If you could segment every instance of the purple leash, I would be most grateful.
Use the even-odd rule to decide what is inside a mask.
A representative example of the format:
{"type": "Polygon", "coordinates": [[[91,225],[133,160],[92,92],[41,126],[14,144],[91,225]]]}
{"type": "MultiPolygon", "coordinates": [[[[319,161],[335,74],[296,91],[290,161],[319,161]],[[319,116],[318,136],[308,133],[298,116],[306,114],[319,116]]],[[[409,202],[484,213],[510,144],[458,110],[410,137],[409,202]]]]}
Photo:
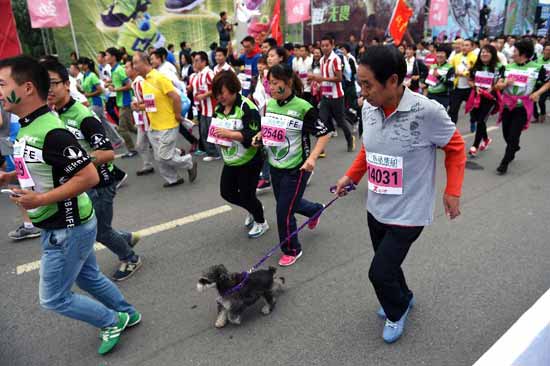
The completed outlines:
{"type": "MultiPolygon", "coordinates": [[[[260,267],[264,263],[283,245],[296,235],[311,221],[319,218],[321,214],[337,200],[342,196],[337,196],[331,200],[322,208],[294,231],[290,234],[281,242],[269,250],[265,256],[258,262],[247,271],[240,273],[243,277],[241,281],[235,286],[223,294],[224,297],[232,294],[242,289],[248,279],[249,275],[260,267]]],[[[349,193],[357,188],[354,184],[349,184],[344,187],[345,191],[349,193]]],[[[330,188],[331,193],[336,193],[336,185],[330,188]]]]}

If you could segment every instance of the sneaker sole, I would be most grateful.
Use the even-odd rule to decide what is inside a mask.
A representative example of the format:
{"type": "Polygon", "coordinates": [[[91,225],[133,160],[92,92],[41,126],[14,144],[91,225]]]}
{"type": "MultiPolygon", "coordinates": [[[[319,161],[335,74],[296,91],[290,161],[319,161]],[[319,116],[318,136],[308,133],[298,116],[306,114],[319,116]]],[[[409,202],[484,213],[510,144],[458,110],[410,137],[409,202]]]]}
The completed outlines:
{"type": "Polygon", "coordinates": [[[38,234],[33,234],[27,235],[23,237],[16,237],[10,236],[8,235],[9,238],[15,241],[21,241],[27,239],[37,238],[41,236],[41,233],[36,233],[38,234]]]}
{"type": "Polygon", "coordinates": [[[117,282],[121,282],[131,277],[142,267],[143,261],[141,260],[134,270],[127,276],[119,279],[116,279],[112,277],[111,276],[112,280],[113,280],[117,282]]]}
{"type": "Polygon", "coordinates": [[[262,236],[266,234],[266,233],[269,229],[269,226],[266,230],[258,234],[252,235],[248,234],[248,237],[252,239],[261,237],[262,236]]]}
{"type": "Polygon", "coordinates": [[[294,261],[292,263],[288,264],[283,264],[279,263],[279,266],[284,267],[288,267],[296,263],[301,256],[302,256],[303,252],[302,250],[296,257],[294,261]]]}
{"type": "Polygon", "coordinates": [[[142,316],[140,312],[138,320],[132,323],[128,322],[127,327],[128,328],[130,328],[137,325],[141,322],[142,318],[142,316]]]}

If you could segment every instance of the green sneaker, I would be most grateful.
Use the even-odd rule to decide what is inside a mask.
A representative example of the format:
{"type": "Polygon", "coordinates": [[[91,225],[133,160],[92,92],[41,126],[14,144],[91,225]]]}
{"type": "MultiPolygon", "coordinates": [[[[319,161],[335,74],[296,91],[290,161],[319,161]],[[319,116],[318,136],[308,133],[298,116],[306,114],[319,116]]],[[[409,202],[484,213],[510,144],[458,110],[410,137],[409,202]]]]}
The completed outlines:
{"type": "Polygon", "coordinates": [[[109,327],[102,328],[100,332],[102,336],[102,342],[98,350],[99,355],[104,355],[111,351],[119,342],[121,333],[125,330],[129,322],[130,316],[126,313],[118,312],[118,321],[116,325],[109,327]]]}
{"type": "Polygon", "coordinates": [[[142,314],[137,311],[136,311],[131,315],[130,316],[129,321],[127,325],[128,328],[137,325],[141,322],[142,318],[142,314]]]}
{"type": "Polygon", "coordinates": [[[137,232],[132,232],[131,235],[130,246],[134,248],[141,239],[141,234],[140,234],[137,232]]]}

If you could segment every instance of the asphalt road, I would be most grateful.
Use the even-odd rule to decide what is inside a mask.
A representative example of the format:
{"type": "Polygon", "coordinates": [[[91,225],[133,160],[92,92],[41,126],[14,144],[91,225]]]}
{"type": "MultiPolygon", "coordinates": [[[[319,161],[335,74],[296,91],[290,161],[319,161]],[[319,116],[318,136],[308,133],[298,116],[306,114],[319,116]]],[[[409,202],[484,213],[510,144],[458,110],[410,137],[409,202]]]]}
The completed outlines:
{"type": "MultiPolygon", "coordinates": [[[[278,272],[287,278],[286,291],[280,296],[275,312],[266,318],[259,313],[260,306],[249,309],[241,326],[228,326],[222,330],[215,329],[215,292],[197,293],[196,282],[202,271],[212,264],[223,263],[231,270],[241,271],[253,264],[277,241],[273,196],[270,191],[261,196],[271,228],[267,235],[257,240],[248,240],[243,224],[245,213],[238,208],[157,233],[142,239],[136,250],[145,260],[142,269],[120,287],[125,295],[144,315],[142,324],[125,332],[115,351],[104,357],[97,355],[98,331],[90,326],[42,310],[38,303],[38,270],[16,274],[17,267],[40,259],[40,241],[11,242],[6,235],[19,224],[16,210],[5,197],[0,197],[0,366],[61,365],[370,365],[471,365],[550,287],[549,206],[550,192],[550,124],[532,126],[522,137],[522,149],[503,178],[494,173],[505,148],[500,130],[490,131],[495,143],[471,163],[465,178],[461,217],[451,223],[444,215],[441,200],[445,179],[441,152],[438,161],[436,220],[412,247],[404,266],[409,285],[415,293],[417,304],[411,313],[403,338],[393,345],[385,345],[381,338],[383,323],[375,314],[378,304],[367,274],[372,252],[366,221],[364,183],[353,194],[336,202],[325,214],[318,229],[301,233],[304,255],[296,265],[278,272]]],[[[138,230],[225,205],[218,188],[222,162],[200,163],[198,180],[169,190],[161,188],[162,180],[158,175],[138,178],[134,173],[139,167],[139,159],[117,161],[118,165],[131,174],[128,185],[120,190],[116,198],[114,227],[129,230],[138,230]]],[[[306,198],[327,202],[331,197],[326,190],[346,169],[355,155],[345,152],[345,143],[341,135],[330,143],[327,159],[320,160],[306,198]]],[[[117,267],[116,257],[106,249],[96,253],[102,270],[109,274],[117,267]]],[[[462,117],[459,125],[464,134],[468,134],[469,123],[462,117]]],[[[466,136],[468,148],[474,138],[466,136]]],[[[277,257],[267,263],[275,265],[277,257]]]]}

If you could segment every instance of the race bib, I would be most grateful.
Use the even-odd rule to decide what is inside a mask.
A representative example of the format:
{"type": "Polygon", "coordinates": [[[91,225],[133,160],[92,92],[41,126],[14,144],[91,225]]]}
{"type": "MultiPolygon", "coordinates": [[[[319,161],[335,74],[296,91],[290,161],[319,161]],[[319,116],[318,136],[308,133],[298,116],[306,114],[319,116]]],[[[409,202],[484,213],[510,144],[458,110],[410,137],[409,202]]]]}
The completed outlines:
{"type": "Polygon", "coordinates": [[[321,83],[321,92],[323,96],[332,96],[333,94],[333,89],[332,84],[333,83],[324,81],[324,82],[321,83]]]}
{"type": "Polygon", "coordinates": [[[22,189],[31,189],[36,185],[32,178],[27,167],[26,163],[24,159],[24,155],[26,144],[23,140],[22,142],[15,142],[13,146],[13,156],[18,180],[20,185],[22,189]]]}
{"type": "Polygon", "coordinates": [[[373,192],[378,194],[399,195],[403,195],[403,158],[368,152],[367,155],[367,163],[368,189],[373,192]]]}
{"type": "Polygon", "coordinates": [[[262,117],[261,126],[262,141],[264,146],[283,146],[286,142],[286,133],[288,125],[288,120],[277,116],[277,115],[270,114],[262,117]]]}
{"type": "Polygon", "coordinates": [[[437,85],[439,81],[437,77],[434,75],[434,71],[435,70],[431,69],[425,81],[426,84],[432,86],[433,86],[437,85]]]}
{"type": "Polygon", "coordinates": [[[153,112],[157,112],[157,108],[155,99],[154,94],[144,94],[143,98],[145,106],[145,110],[150,113],[153,112]]]}
{"type": "Polygon", "coordinates": [[[550,78],[550,64],[545,64],[544,66],[546,73],[546,78],[550,78]]]}
{"type": "Polygon", "coordinates": [[[221,119],[213,117],[211,121],[211,125],[210,125],[208,133],[207,142],[227,147],[231,147],[233,143],[233,140],[219,137],[214,135],[215,128],[222,128],[231,130],[235,130],[235,125],[234,120],[221,119]]]}
{"type": "Polygon", "coordinates": [[[529,72],[527,71],[513,70],[515,71],[509,71],[506,76],[507,80],[512,80],[513,82],[513,86],[522,87],[526,87],[529,79],[529,72]]]}
{"type": "Polygon", "coordinates": [[[475,74],[475,86],[482,88],[488,89],[491,88],[494,80],[494,73],[487,72],[483,71],[477,71],[475,74]]]}

